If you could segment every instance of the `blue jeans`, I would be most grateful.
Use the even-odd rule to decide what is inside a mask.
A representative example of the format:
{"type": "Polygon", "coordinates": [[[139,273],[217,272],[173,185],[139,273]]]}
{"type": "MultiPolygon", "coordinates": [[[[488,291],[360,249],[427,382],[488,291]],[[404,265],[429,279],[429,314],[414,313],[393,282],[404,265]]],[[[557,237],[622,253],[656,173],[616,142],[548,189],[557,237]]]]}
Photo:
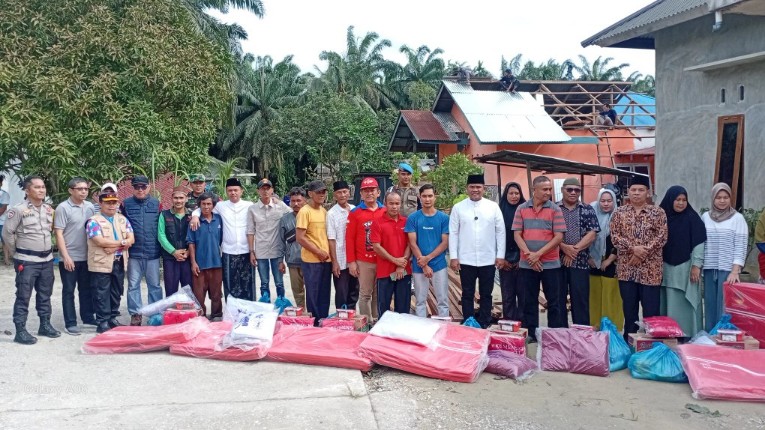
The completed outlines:
{"type": "Polygon", "coordinates": [[[257,271],[261,282],[260,290],[261,296],[268,292],[270,296],[269,277],[269,272],[273,273],[274,282],[276,286],[276,291],[277,297],[283,297],[285,293],[283,278],[283,274],[278,269],[279,263],[283,258],[272,258],[270,259],[257,259],[257,271]]]}
{"type": "Polygon", "coordinates": [[[704,285],[704,326],[706,331],[710,331],[720,319],[723,313],[723,285],[726,281],[731,271],[716,270],[712,269],[703,269],[704,285]]]}
{"type": "Polygon", "coordinates": [[[129,258],[127,274],[128,282],[128,290],[127,294],[128,304],[128,311],[131,316],[138,314],[139,309],[143,306],[141,292],[141,279],[145,276],[148,289],[148,300],[149,304],[156,302],[163,298],[163,293],[160,284],[160,258],[150,260],[141,258],[129,258]]]}

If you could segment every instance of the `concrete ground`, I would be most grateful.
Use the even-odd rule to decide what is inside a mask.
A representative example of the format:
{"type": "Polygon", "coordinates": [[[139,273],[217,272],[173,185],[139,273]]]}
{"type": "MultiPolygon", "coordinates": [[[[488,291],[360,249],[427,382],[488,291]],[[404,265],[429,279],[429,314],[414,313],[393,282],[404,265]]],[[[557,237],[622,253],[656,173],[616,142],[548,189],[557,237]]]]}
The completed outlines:
{"type": "MultiPolygon", "coordinates": [[[[14,332],[11,317],[14,295],[13,268],[0,266],[0,361],[0,428],[124,428],[263,428],[444,429],[472,427],[522,429],[666,428],[677,429],[765,429],[765,409],[760,404],[693,400],[688,384],[672,384],[635,380],[625,370],[605,378],[545,372],[521,384],[484,373],[475,384],[462,384],[424,378],[378,366],[368,374],[350,370],[267,362],[237,363],[173,356],[166,352],[93,356],[80,353],[81,344],[95,335],[95,327],[84,326],[82,336],[63,335],[56,339],[40,338],[35,346],[22,346],[12,342],[14,332]],[[685,404],[701,405],[720,413],[719,417],[691,411],[685,404]]],[[[53,325],[62,330],[61,286],[57,279],[53,299],[53,325]]],[[[38,320],[33,309],[27,326],[36,332],[38,320]]],[[[122,322],[127,320],[124,298],[122,322]]]]}

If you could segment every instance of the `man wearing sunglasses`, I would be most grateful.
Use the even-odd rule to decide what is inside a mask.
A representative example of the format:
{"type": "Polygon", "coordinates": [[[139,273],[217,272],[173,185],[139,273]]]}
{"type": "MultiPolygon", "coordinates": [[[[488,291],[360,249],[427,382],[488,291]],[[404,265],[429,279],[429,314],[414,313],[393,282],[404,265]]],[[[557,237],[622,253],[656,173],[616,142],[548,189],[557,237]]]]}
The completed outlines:
{"type": "MultiPolygon", "coordinates": [[[[560,254],[563,274],[559,302],[565,304],[567,296],[570,295],[572,320],[574,324],[591,325],[589,311],[589,266],[588,261],[589,253],[588,249],[600,230],[599,222],[593,208],[581,201],[582,187],[578,178],[566,178],[561,189],[563,197],[559,204],[567,228],[560,246],[560,254]]],[[[567,324],[567,318],[563,321],[567,324]]]]}
{"type": "Polygon", "coordinates": [[[160,283],[160,258],[161,248],[158,238],[158,221],[162,208],[158,199],[150,195],[150,186],[148,178],[142,175],[138,175],[132,178],[133,196],[124,200],[122,213],[126,216],[134,231],[135,243],[131,248],[127,269],[128,287],[128,310],[131,316],[130,325],[137,326],[142,325],[142,315],[137,312],[142,306],[141,279],[145,277],[148,289],[148,300],[150,304],[162,299],[163,295],[160,283]]]}

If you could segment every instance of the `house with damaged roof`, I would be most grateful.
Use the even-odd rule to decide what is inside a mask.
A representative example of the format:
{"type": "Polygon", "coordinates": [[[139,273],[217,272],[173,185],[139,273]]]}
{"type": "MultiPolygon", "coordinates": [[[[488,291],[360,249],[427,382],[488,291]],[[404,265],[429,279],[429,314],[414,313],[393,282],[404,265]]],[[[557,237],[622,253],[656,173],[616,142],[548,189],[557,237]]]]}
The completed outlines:
{"type": "Polygon", "coordinates": [[[397,152],[422,152],[435,154],[438,160],[458,152],[464,153],[484,167],[486,183],[492,193],[510,181],[520,183],[528,194],[528,177],[545,173],[554,180],[558,194],[564,178],[601,167],[598,174],[582,175],[585,201],[594,200],[602,184],[620,181],[626,186],[627,175],[618,177],[612,173],[617,169],[653,176],[652,148],[655,125],[655,105],[652,98],[630,92],[630,82],[538,81],[521,81],[517,92],[502,91],[498,81],[491,79],[473,79],[469,81],[445,78],[431,110],[402,110],[390,141],[389,150],[397,152]],[[593,127],[601,106],[608,103],[617,111],[617,123],[611,127],[593,127]],[[509,153],[516,162],[506,162],[509,153]]]}
{"type": "Polygon", "coordinates": [[[684,186],[689,191],[689,200],[697,207],[709,207],[712,184],[726,181],[731,187],[736,208],[762,208],[765,204],[765,172],[762,167],[765,163],[765,20],[765,0],[659,0],[639,10],[583,41],[581,45],[655,50],[656,68],[656,103],[661,107],[656,114],[656,145],[655,149],[657,194],[662,195],[668,187],[676,184],[684,186]]]}

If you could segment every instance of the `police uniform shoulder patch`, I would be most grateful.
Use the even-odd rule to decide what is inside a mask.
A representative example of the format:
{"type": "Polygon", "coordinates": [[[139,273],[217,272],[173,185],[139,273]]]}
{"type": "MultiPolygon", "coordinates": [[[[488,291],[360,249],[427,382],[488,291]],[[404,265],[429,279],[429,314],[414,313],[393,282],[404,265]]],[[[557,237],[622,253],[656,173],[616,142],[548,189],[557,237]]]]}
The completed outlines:
{"type": "Polygon", "coordinates": [[[9,212],[8,210],[7,219],[10,219],[14,217],[16,213],[17,212],[13,209],[12,208],[9,212]]]}

